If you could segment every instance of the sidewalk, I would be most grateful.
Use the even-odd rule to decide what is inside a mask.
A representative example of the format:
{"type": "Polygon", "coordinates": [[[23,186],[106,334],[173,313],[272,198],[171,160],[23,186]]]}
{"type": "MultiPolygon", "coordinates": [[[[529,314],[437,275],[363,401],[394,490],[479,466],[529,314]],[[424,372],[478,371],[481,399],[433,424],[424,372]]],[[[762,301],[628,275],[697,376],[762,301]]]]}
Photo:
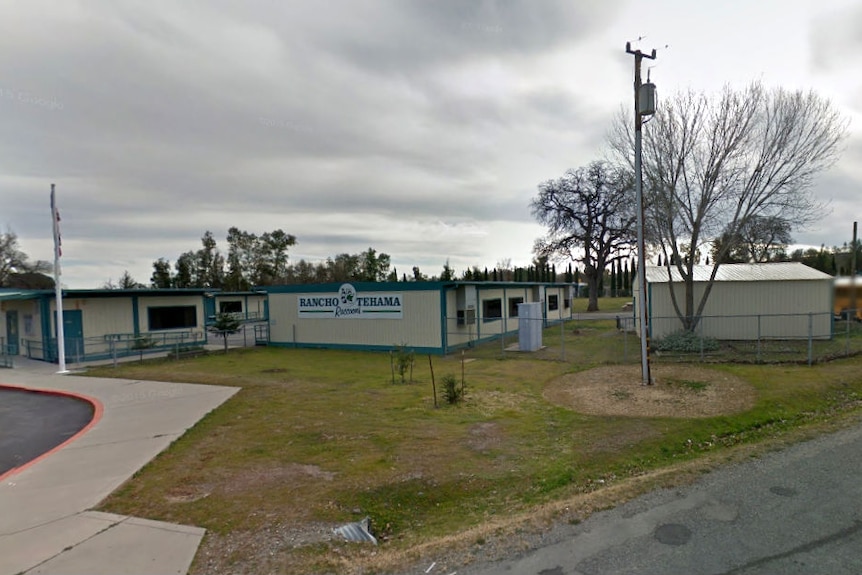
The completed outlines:
{"type": "Polygon", "coordinates": [[[130,575],[186,573],[194,557],[205,530],[197,527],[183,526],[104,513],[90,510],[204,416],[230,398],[239,388],[55,375],[57,365],[16,359],[16,369],[0,369],[0,384],[65,391],[97,399],[104,409],[101,419],[85,433],[43,459],[8,476],[0,484],[0,575],[34,574],[126,574],[130,575]]]}

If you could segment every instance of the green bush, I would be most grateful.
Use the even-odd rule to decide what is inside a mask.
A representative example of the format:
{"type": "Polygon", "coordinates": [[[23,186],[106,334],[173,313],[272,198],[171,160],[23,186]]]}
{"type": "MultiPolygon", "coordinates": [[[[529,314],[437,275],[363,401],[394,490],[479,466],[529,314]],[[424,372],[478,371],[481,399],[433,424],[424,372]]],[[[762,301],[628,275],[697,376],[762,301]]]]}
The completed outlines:
{"type": "Polygon", "coordinates": [[[455,404],[462,400],[464,396],[464,390],[463,386],[459,386],[458,381],[455,376],[449,374],[442,377],[442,390],[445,400],[450,404],[455,404]]]}
{"type": "Polygon", "coordinates": [[[667,336],[656,342],[656,349],[660,351],[687,352],[714,351],[719,348],[717,340],[710,338],[702,338],[694,332],[686,330],[681,330],[667,336]]]}
{"type": "Polygon", "coordinates": [[[402,384],[406,383],[408,371],[410,383],[413,381],[413,368],[415,361],[415,352],[402,344],[401,346],[396,346],[394,359],[395,365],[395,369],[399,375],[402,384]]]}

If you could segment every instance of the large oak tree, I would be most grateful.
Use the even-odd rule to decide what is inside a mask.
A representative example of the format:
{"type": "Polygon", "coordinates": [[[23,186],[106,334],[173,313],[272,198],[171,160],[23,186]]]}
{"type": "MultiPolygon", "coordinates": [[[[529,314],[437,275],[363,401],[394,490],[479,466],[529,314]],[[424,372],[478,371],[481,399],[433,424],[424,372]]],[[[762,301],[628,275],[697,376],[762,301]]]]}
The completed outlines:
{"type": "Polygon", "coordinates": [[[584,263],[583,275],[589,287],[588,311],[598,311],[598,296],[600,281],[605,268],[623,250],[629,248],[635,239],[633,233],[636,221],[633,180],[630,172],[597,160],[585,167],[569,171],[561,178],[544,182],[538,186],[539,193],[531,203],[532,213],[548,230],[547,235],[536,241],[535,251],[539,257],[564,257],[584,263]]]}

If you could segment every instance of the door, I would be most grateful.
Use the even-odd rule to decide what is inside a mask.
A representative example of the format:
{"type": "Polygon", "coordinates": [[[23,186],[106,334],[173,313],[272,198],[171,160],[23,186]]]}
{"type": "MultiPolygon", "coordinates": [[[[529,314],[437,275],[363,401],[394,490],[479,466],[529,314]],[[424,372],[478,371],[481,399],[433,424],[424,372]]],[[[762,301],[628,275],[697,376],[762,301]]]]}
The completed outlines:
{"type": "Polygon", "coordinates": [[[82,314],[82,310],[63,310],[63,321],[65,346],[65,354],[67,359],[83,359],[84,353],[82,314]]]}
{"type": "Polygon", "coordinates": [[[7,353],[10,355],[19,355],[19,338],[18,315],[18,310],[10,310],[6,312],[7,339],[7,353]]]}

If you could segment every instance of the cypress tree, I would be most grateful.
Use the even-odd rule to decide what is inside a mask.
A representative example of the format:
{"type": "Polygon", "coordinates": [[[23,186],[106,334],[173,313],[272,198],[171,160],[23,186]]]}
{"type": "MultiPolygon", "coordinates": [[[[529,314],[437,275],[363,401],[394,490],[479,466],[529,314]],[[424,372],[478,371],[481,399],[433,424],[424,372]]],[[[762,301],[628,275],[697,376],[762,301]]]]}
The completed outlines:
{"type": "Polygon", "coordinates": [[[616,297],[617,293],[616,286],[616,268],[612,263],[611,267],[610,278],[610,293],[611,297],[616,297]]]}
{"type": "Polygon", "coordinates": [[[632,284],[630,280],[629,262],[626,260],[624,271],[624,278],[623,276],[625,295],[630,297],[630,292],[632,284]]]}

